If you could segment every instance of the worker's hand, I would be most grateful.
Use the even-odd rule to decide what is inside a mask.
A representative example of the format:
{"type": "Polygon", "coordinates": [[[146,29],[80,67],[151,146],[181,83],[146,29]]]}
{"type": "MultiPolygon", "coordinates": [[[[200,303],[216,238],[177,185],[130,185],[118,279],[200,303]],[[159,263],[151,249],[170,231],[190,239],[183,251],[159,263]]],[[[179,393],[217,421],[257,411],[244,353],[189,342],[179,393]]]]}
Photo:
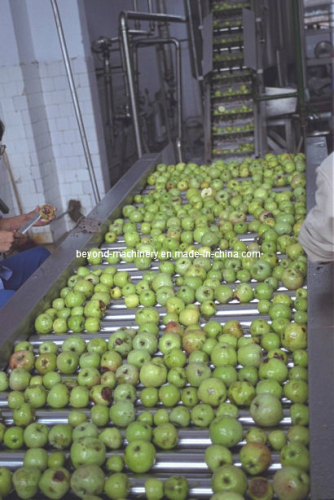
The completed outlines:
{"type": "MultiPolygon", "coordinates": [[[[53,214],[53,216],[46,220],[47,219],[41,219],[37,221],[34,225],[34,227],[38,227],[47,225],[56,218],[55,217],[53,214]]],[[[40,208],[40,206],[36,206],[36,208],[32,211],[26,214],[25,213],[26,221],[26,222],[34,215],[39,212],[40,208]]],[[[54,212],[56,212],[57,208],[56,207],[52,207],[54,208],[54,212]]]]}
{"type": "Polygon", "coordinates": [[[0,231],[0,252],[3,253],[8,252],[14,247],[16,242],[20,239],[24,237],[24,236],[19,233],[15,231],[0,231]]]}

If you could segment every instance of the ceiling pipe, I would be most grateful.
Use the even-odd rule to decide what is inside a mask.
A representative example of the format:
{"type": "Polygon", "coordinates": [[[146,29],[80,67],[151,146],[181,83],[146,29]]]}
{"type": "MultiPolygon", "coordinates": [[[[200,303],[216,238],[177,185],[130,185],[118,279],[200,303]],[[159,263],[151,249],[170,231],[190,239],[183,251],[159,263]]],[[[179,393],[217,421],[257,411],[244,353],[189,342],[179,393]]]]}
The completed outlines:
{"type": "Polygon", "coordinates": [[[94,199],[96,204],[101,201],[101,199],[95,173],[84,125],[75,86],[66,43],[58,7],[57,0],[50,0],[53,11],[61,49],[67,75],[74,108],[83,147],[88,170],[93,192],[94,199]]]}

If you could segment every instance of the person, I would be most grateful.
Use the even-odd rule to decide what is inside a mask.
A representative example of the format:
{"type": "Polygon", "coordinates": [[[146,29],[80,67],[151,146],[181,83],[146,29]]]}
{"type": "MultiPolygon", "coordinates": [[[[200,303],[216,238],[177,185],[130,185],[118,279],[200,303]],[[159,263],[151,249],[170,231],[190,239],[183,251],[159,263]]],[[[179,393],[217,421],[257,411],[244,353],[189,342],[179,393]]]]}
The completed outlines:
{"type": "Polygon", "coordinates": [[[317,189],[315,195],[315,205],[309,212],[302,225],[299,235],[299,241],[307,255],[310,261],[320,263],[329,263],[334,261],[334,184],[333,180],[334,174],[334,152],[325,159],[317,169],[317,176],[316,181],[317,189]]]}
{"type": "MultiPolygon", "coordinates": [[[[4,306],[20,287],[35,271],[48,257],[50,253],[46,248],[39,246],[16,254],[7,258],[0,260],[0,308],[4,306]]],[[[0,218],[0,253],[6,253],[11,251],[22,236],[17,232],[23,224],[27,222],[41,207],[37,206],[33,211],[17,216],[5,218],[0,218]]],[[[5,127],[2,121],[0,121],[0,157],[4,154],[6,146],[2,142],[5,127]]],[[[35,226],[44,226],[53,220],[54,216],[48,220],[40,220],[33,225],[35,226]]]]}

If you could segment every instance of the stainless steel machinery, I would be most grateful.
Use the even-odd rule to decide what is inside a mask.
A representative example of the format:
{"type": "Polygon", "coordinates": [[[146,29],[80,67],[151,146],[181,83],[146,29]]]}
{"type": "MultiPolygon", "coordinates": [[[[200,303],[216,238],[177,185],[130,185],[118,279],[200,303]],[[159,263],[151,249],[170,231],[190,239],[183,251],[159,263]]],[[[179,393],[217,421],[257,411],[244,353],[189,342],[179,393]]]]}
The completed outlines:
{"type": "Polygon", "coordinates": [[[203,28],[204,47],[203,52],[203,71],[205,78],[205,125],[206,147],[206,159],[241,157],[245,155],[251,155],[254,151],[254,113],[253,108],[252,69],[245,65],[244,58],[243,10],[250,7],[249,2],[222,2],[212,2],[211,13],[204,19],[203,28]]]}
{"type": "MultiPolygon", "coordinates": [[[[105,248],[121,249],[125,246],[122,240],[110,245],[103,243],[104,235],[111,221],[120,216],[122,207],[132,201],[135,194],[148,192],[150,188],[146,186],[146,179],[160,162],[170,163],[174,161],[173,147],[169,145],[160,155],[146,155],[134,165],[96,207],[55,251],[52,255],[21,288],[12,299],[0,312],[1,335],[0,354],[1,369],[5,369],[14,343],[28,338],[35,348],[43,341],[50,338],[60,346],[67,335],[41,336],[34,334],[34,320],[36,315],[46,310],[78,266],[83,264],[82,258],[76,256],[77,252],[101,245],[105,248]]],[[[312,485],[311,498],[317,500],[333,499],[334,493],[330,470],[334,464],[333,425],[334,393],[328,386],[332,382],[333,322],[332,301],[333,266],[310,266],[308,277],[310,302],[309,307],[310,322],[309,326],[310,390],[312,485]]],[[[211,476],[204,461],[204,450],[210,443],[208,430],[196,428],[179,429],[180,445],[172,452],[158,452],[153,474],[162,479],[173,473],[183,474],[187,477],[191,488],[189,499],[210,498],[211,491],[210,484],[211,476]]],[[[133,326],[135,310],[127,309],[122,302],[117,301],[107,309],[99,336],[107,339],[111,333],[123,326],[133,326]]],[[[230,319],[239,319],[246,331],[254,317],[260,317],[256,305],[256,300],[244,306],[236,302],[217,306],[217,319],[223,323],[230,319]]],[[[311,139],[307,146],[309,183],[308,192],[308,204],[312,206],[314,195],[314,168],[326,154],[326,148],[322,139],[311,139]]],[[[36,411],[37,421],[51,426],[57,423],[66,423],[69,409],[57,410],[47,408],[36,411]]],[[[0,465],[15,469],[22,463],[24,453],[0,450],[0,465]]],[[[131,472],[131,498],[143,493],[145,476],[136,477],[131,472]]],[[[11,425],[12,413],[7,406],[7,393],[0,394],[0,407],[5,423],[11,425]]],[[[132,266],[121,262],[116,267],[120,270],[127,270],[134,281],[139,280],[143,273],[132,266]]],[[[290,424],[289,401],[283,398],[284,416],[279,428],[287,430],[290,424]]],[[[248,411],[241,409],[239,419],[245,430],[253,427],[254,423],[248,411]]],[[[269,477],[280,467],[278,453],[273,452],[272,463],[267,473],[269,477]]],[[[240,466],[237,453],[243,441],[233,449],[235,464],[240,466]]],[[[248,233],[239,237],[245,241],[251,241],[254,235],[248,233]]],[[[139,401],[136,405],[137,414],[144,410],[139,401]]],[[[95,335],[82,333],[86,341],[95,335]]],[[[158,306],[161,317],[165,314],[165,309],[158,306]]],[[[155,261],[151,269],[157,269],[159,262],[155,261]]],[[[277,290],[287,292],[283,287],[277,290]]]]}

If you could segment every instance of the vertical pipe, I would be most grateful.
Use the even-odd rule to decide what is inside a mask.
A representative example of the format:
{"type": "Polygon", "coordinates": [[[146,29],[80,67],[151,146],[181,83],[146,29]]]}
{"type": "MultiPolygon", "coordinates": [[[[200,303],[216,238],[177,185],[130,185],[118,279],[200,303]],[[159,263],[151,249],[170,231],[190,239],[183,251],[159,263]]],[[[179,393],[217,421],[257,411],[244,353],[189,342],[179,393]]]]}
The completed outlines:
{"type": "Polygon", "coordinates": [[[125,111],[128,116],[130,113],[130,104],[129,106],[130,97],[128,85],[128,82],[126,74],[126,69],[124,52],[123,43],[119,44],[120,49],[121,63],[123,71],[124,91],[125,96],[126,98],[125,111]]]}
{"type": "Polygon", "coordinates": [[[304,25],[301,24],[301,6],[299,0],[292,0],[292,6],[294,26],[295,52],[295,59],[297,78],[298,104],[300,119],[301,134],[305,142],[306,138],[307,118],[306,109],[305,78],[304,55],[304,49],[303,45],[304,35],[304,25]]]}
{"type": "Polygon", "coordinates": [[[158,44],[156,47],[156,54],[157,60],[158,72],[160,83],[161,94],[163,107],[165,118],[165,123],[168,141],[169,142],[173,141],[172,140],[171,131],[169,121],[167,102],[167,98],[166,93],[162,67],[161,56],[163,55],[163,51],[161,47],[158,44]]]}
{"type": "Polygon", "coordinates": [[[202,4],[201,0],[197,0],[199,16],[200,24],[201,28],[203,25],[203,15],[202,4]]]}
{"type": "MultiPolygon", "coordinates": [[[[138,0],[133,0],[133,10],[136,12],[138,12],[138,0]]],[[[135,25],[135,29],[140,29],[140,22],[137,20],[135,20],[134,27],[135,25]]]]}
{"type": "Polygon", "coordinates": [[[305,82],[304,75],[303,52],[302,40],[301,23],[301,18],[300,5],[299,0],[292,0],[293,17],[294,23],[295,47],[295,53],[297,76],[297,81],[299,100],[299,104],[302,109],[305,105],[305,82]]]}
{"type": "MultiPolygon", "coordinates": [[[[149,13],[153,13],[153,0],[148,0],[148,11],[149,13]]],[[[155,25],[154,21],[151,21],[150,24],[150,28],[151,32],[154,32],[155,29],[155,25]]]]}
{"type": "Polygon", "coordinates": [[[181,48],[180,43],[176,40],[174,40],[176,51],[176,72],[177,92],[177,96],[178,118],[177,116],[178,124],[178,129],[177,146],[178,152],[179,162],[182,162],[182,75],[181,70],[182,72],[181,63],[181,48]]]}
{"type": "MultiPolygon", "coordinates": [[[[278,3],[277,8],[277,22],[278,30],[277,28],[278,34],[278,46],[276,50],[276,61],[278,72],[278,82],[280,87],[283,87],[284,84],[283,81],[284,80],[283,75],[282,61],[281,52],[284,46],[284,35],[282,17],[282,7],[281,3],[278,3]]],[[[285,70],[284,68],[284,73],[286,73],[285,70]]]]}
{"type": "Polygon", "coordinates": [[[134,129],[138,156],[140,159],[143,155],[141,137],[140,133],[139,116],[138,106],[137,103],[134,83],[133,72],[127,29],[127,24],[126,15],[122,12],[120,16],[120,28],[123,45],[126,70],[131,104],[134,129]]]}
{"type": "Polygon", "coordinates": [[[114,114],[113,104],[112,87],[111,75],[110,66],[110,61],[108,52],[104,52],[104,69],[105,89],[106,105],[107,109],[108,125],[110,141],[112,147],[114,140],[114,124],[113,120],[114,114]]]}
{"type": "Polygon", "coordinates": [[[63,30],[59,12],[57,2],[56,0],[50,0],[53,11],[61,49],[69,83],[72,99],[77,121],[82,143],[90,179],[92,186],[95,203],[97,203],[101,200],[96,178],[94,168],[91,157],[83,121],[80,108],[75,86],[71,67],[68,53],[63,30]]]}
{"type": "Polygon", "coordinates": [[[204,120],[204,109],[203,105],[204,97],[204,92],[205,90],[202,76],[199,72],[199,62],[197,57],[195,39],[195,35],[192,16],[191,4],[190,0],[184,0],[185,4],[185,11],[188,22],[190,39],[189,42],[189,49],[191,56],[192,63],[194,68],[195,77],[198,83],[199,94],[201,107],[201,111],[203,122],[204,120]]]}
{"type": "MultiPolygon", "coordinates": [[[[162,51],[164,68],[164,77],[169,86],[173,86],[174,80],[174,72],[172,54],[170,45],[166,44],[168,45],[163,45],[162,51]]],[[[159,38],[170,39],[170,33],[169,28],[167,22],[162,22],[158,24],[159,38]]],[[[158,0],[158,9],[160,13],[165,14],[166,10],[165,2],[162,0],[158,0]]]]}

